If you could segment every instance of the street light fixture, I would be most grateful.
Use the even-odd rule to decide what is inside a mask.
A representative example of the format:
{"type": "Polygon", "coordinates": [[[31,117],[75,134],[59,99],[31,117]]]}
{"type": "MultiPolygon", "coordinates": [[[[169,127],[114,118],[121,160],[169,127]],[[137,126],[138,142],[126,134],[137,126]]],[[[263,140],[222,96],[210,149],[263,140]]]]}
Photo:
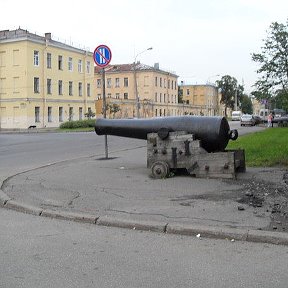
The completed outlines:
{"type": "Polygon", "coordinates": [[[137,114],[137,118],[140,118],[140,104],[139,100],[138,91],[136,75],[136,63],[137,57],[141,54],[145,52],[153,49],[154,48],[150,47],[146,49],[137,54],[136,55],[134,58],[134,70],[133,68],[134,72],[134,78],[135,92],[136,108],[137,114]]]}

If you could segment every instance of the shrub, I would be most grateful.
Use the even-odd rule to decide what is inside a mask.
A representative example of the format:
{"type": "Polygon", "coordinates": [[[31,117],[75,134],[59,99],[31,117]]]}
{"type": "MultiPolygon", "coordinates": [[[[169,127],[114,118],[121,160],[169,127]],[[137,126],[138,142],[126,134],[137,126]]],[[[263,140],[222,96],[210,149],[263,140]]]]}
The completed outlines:
{"type": "Polygon", "coordinates": [[[95,125],[95,119],[89,119],[85,120],[69,121],[63,123],[60,125],[60,129],[70,129],[83,128],[94,127],[95,125]]]}

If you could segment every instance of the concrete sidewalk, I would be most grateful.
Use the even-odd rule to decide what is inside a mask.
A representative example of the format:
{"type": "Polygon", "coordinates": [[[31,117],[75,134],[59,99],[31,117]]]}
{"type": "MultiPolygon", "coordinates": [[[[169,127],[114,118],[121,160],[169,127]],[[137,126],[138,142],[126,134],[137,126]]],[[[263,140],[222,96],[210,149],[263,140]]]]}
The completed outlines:
{"type": "Polygon", "coordinates": [[[248,169],[246,173],[238,174],[238,180],[204,179],[195,178],[185,175],[177,175],[171,178],[163,179],[153,179],[148,176],[150,172],[146,167],[146,147],[141,147],[111,154],[109,159],[85,158],[57,163],[37,169],[18,174],[5,180],[0,191],[0,204],[5,207],[36,215],[93,223],[99,225],[121,227],[187,235],[253,241],[288,245],[288,229],[287,193],[286,169],[248,169]]]}

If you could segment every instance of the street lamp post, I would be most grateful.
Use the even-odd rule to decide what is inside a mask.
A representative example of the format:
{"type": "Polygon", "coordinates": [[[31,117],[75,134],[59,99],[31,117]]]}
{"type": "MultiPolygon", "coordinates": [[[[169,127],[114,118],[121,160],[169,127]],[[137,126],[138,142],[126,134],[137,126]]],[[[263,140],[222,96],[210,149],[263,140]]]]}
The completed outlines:
{"type": "Polygon", "coordinates": [[[138,118],[140,118],[140,105],[138,91],[137,83],[136,72],[136,61],[138,56],[143,53],[149,50],[151,50],[154,48],[150,47],[146,49],[137,54],[134,59],[134,63],[133,67],[134,73],[135,96],[136,105],[137,117],[138,118]]]}
{"type": "MultiPolygon", "coordinates": [[[[206,95],[206,110],[207,116],[211,116],[209,115],[211,112],[212,102],[212,98],[214,94],[214,92],[211,96],[211,94],[207,92],[206,95]]],[[[213,75],[209,76],[206,83],[208,84],[206,85],[211,85],[212,83],[210,82],[210,78],[214,77],[218,77],[221,75],[217,74],[215,75],[213,75]]]]}

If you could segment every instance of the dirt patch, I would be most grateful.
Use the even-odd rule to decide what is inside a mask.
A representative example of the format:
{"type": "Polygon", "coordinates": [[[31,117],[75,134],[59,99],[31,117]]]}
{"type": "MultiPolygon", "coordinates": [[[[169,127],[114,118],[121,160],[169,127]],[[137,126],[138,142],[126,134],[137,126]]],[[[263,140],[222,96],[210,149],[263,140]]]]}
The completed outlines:
{"type": "MultiPolygon", "coordinates": [[[[283,181],[279,183],[272,183],[267,181],[241,180],[241,184],[243,187],[243,194],[237,200],[238,204],[245,204],[251,206],[255,208],[262,208],[262,212],[269,213],[271,221],[268,227],[263,228],[262,230],[275,231],[284,232],[288,232],[288,172],[286,172],[283,177],[283,181]]],[[[241,211],[241,205],[238,207],[241,211]]]]}

